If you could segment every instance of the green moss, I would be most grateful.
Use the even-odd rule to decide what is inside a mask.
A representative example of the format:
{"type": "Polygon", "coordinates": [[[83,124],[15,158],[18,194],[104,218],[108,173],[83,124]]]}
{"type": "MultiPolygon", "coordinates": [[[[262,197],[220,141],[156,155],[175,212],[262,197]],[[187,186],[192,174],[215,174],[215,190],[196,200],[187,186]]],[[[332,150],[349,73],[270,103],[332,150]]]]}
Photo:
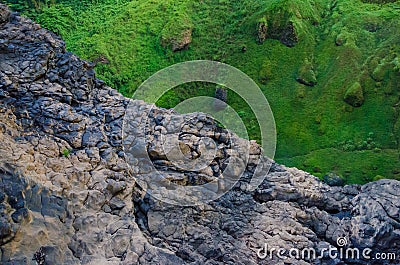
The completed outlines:
{"type": "Polygon", "coordinates": [[[359,107],[363,104],[364,100],[364,97],[363,90],[359,82],[355,82],[353,85],[348,88],[344,96],[344,101],[354,107],[359,107]]]}
{"type": "Polygon", "coordinates": [[[307,93],[306,92],[306,88],[303,86],[297,86],[296,89],[296,93],[297,97],[301,99],[305,98],[307,93]]]}
{"type": "MultiPolygon", "coordinates": [[[[321,176],[328,172],[336,172],[353,183],[371,180],[378,174],[390,178],[398,176],[391,171],[399,168],[397,151],[399,138],[398,107],[400,75],[399,70],[400,38],[400,9],[395,8],[396,4],[381,5],[348,0],[331,1],[327,0],[258,0],[238,1],[216,0],[192,1],[184,0],[146,1],[133,0],[70,1],[62,0],[62,4],[50,5],[41,12],[27,13],[46,27],[60,34],[66,41],[67,49],[88,60],[103,55],[110,60],[110,64],[96,66],[97,76],[129,97],[141,83],[157,71],[178,62],[203,59],[225,62],[242,70],[257,82],[269,101],[275,116],[278,134],[277,161],[306,170],[320,169],[316,174],[321,176]],[[365,100],[362,108],[353,107],[343,100],[346,91],[354,85],[355,81],[359,81],[365,100]],[[163,38],[167,44],[180,39],[185,29],[192,29],[190,49],[175,53],[161,45],[163,38]],[[257,41],[257,27],[261,21],[267,26],[266,38],[261,45],[257,41]],[[298,75],[312,82],[317,75],[318,81],[311,90],[296,82],[298,75]],[[367,141],[369,132],[374,132],[375,148],[368,149],[368,142],[364,149],[363,141],[367,141]],[[338,143],[347,143],[346,151],[338,147],[338,143]],[[378,170],[374,170],[371,164],[378,165],[378,170]],[[288,47],[281,43],[292,44],[288,47]],[[379,83],[371,77],[379,79],[379,83]]],[[[167,93],[157,104],[164,107],[173,107],[182,100],[199,95],[214,96],[215,86],[188,84],[167,93]]],[[[259,127],[249,107],[239,96],[229,91],[227,103],[236,109],[246,124],[251,138],[260,140],[259,127]]]]}
{"type": "Polygon", "coordinates": [[[383,4],[396,2],[398,0],[361,0],[365,3],[370,3],[383,4]]]}
{"type": "Polygon", "coordinates": [[[297,78],[297,81],[305,85],[310,86],[314,86],[317,84],[317,80],[312,63],[307,60],[305,60],[304,64],[300,67],[297,78]]]}
{"type": "Polygon", "coordinates": [[[373,181],[377,181],[383,179],[385,179],[385,177],[380,175],[376,175],[373,179],[373,181]]]}
{"type": "Polygon", "coordinates": [[[387,79],[388,76],[390,71],[393,67],[389,64],[388,63],[378,64],[377,66],[374,70],[372,74],[373,79],[378,82],[380,82],[386,79],[387,79]]]}
{"type": "Polygon", "coordinates": [[[66,36],[76,28],[76,22],[73,9],[69,6],[61,4],[56,5],[42,7],[40,12],[33,14],[34,19],[40,22],[43,27],[48,29],[54,32],[59,35],[66,36]]]}
{"type": "Polygon", "coordinates": [[[351,33],[348,32],[346,27],[344,27],[340,33],[340,34],[337,35],[335,42],[337,46],[348,45],[355,45],[355,35],[351,33]]]}
{"type": "Polygon", "coordinates": [[[262,65],[260,70],[259,73],[259,79],[261,83],[266,84],[273,76],[274,69],[276,69],[276,65],[271,60],[267,59],[266,59],[262,65]]]}
{"type": "Polygon", "coordinates": [[[398,159],[398,151],[387,149],[378,154],[368,150],[362,151],[347,152],[332,148],[317,150],[306,155],[287,159],[277,159],[277,162],[290,166],[299,165],[300,163],[305,170],[312,173],[317,176],[325,175],[330,172],[334,172],[340,176],[342,176],[346,183],[360,183],[362,184],[373,180],[378,175],[384,176],[387,178],[396,179],[400,180],[400,174],[392,169],[396,168],[400,168],[400,162],[398,159]],[[317,166],[319,172],[313,172],[317,166]]]}
{"type": "Polygon", "coordinates": [[[166,47],[170,47],[174,51],[180,50],[186,48],[189,43],[191,42],[191,38],[193,27],[191,20],[188,15],[184,12],[176,12],[171,18],[167,24],[166,24],[161,32],[161,42],[162,46],[166,47]]]}

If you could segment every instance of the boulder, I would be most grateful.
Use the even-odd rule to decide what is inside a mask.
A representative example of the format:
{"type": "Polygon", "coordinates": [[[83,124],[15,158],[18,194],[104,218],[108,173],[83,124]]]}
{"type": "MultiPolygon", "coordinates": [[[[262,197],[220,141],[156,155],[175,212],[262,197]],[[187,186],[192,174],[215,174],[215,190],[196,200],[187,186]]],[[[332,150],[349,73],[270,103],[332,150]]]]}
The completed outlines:
{"type": "Polygon", "coordinates": [[[294,47],[299,40],[298,33],[293,21],[286,21],[277,23],[275,22],[271,22],[271,26],[269,26],[267,18],[257,24],[257,43],[261,44],[268,38],[275,39],[279,40],[281,43],[289,47],[294,47]]]}
{"type": "Polygon", "coordinates": [[[356,82],[346,90],[344,97],[344,101],[350,105],[354,107],[361,107],[364,102],[364,97],[363,90],[360,83],[358,82],[356,82]]]}
{"type": "Polygon", "coordinates": [[[226,108],[227,104],[226,105],[228,98],[227,89],[226,89],[222,87],[217,87],[215,91],[215,97],[216,99],[213,104],[214,110],[222,110],[226,108]]]}
{"type": "Polygon", "coordinates": [[[180,33],[180,34],[170,38],[165,38],[167,37],[162,38],[161,41],[162,46],[167,47],[171,47],[172,51],[175,52],[187,49],[192,41],[192,31],[191,29],[187,29],[181,32],[180,33]]]}
{"type": "Polygon", "coordinates": [[[313,66],[310,62],[306,61],[300,68],[297,75],[296,80],[300,83],[307,86],[314,86],[317,84],[317,80],[316,75],[314,71],[313,66]]]}
{"type": "Polygon", "coordinates": [[[8,21],[10,17],[10,13],[11,15],[10,11],[6,5],[0,5],[0,25],[5,23],[8,22],[8,21]]]}
{"type": "Polygon", "coordinates": [[[174,52],[175,52],[187,49],[192,41],[192,36],[193,26],[191,21],[189,17],[185,14],[178,14],[172,18],[164,27],[161,33],[160,44],[165,48],[170,48],[174,52]]]}
{"type": "Polygon", "coordinates": [[[344,180],[339,176],[334,173],[329,173],[325,175],[322,180],[328,185],[331,186],[343,186],[344,184],[344,180]]]}

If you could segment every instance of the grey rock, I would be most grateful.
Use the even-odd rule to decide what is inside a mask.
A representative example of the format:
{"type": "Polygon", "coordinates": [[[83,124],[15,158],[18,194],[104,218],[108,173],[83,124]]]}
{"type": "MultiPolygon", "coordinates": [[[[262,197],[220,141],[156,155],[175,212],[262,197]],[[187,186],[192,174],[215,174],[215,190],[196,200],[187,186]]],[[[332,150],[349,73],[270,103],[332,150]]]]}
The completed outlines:
{"type": "Polygon", "coordinates": [[[0,218],[0,239],[3,239],[9,237],[12,233],[12,227],[10,223],[6,220],[2,218],[1,220],[0,218]]]}
{"type": "Polygon", "coordinates": [[[10,16],[10,12],[8,8],[4,5],[1,5],[0,8],[0,24],[2,24],[8,22],[10,16]]]}
{"type": "Polygon", "coordinates": [[[63,264],[64,264],[64,257],[61,252],[59,248],[54,246],[44,246],[42,249],[42,251],[45,256],[45,260],[44,265],[63,264]]]}
{"type": "Polygon", "coordinates": [[[126,189],[127,184],[123,181],[117,181],[110,179],[108,183],[107,188],[111,193],[113,195],[115,195],[126,189]]]}
{"type": "Polygon", "coordinates": [[[323,177],[323,181],[330,186],[343,186],[344,184],[344,183],[343,179],[339,176],[333,173],[329,173],[323,177]]]}
{"type": "Polygon", "coordinates": [[[22,223],[24,221],[29,220],[29,212],[26,208],[22,208],[20,209],[19,209],[12,214],[11,217],[15,224],[16,223],[22,223]]]}
{"type": "Polygon", "coordinates": [[[126,206],[126,203],[124,201],[117,197],[114,197],[110,200],[109,205],[112,211],[113,210],[120,210],[126,206]]]}
{"type": "MultiPolygon", "coordinates": [[[[337,237],[346,237],[350,246],[369,247],[375,251],[399,253],[400,231],[400,182],[393,180],[383,180],[365,185],[329,186],[310,174],[294,168],[287,168],[261,156],[261,148],[254,142],[248,142],[223,129],[209,116],[199,113],[181,115],[172,110],[159,109],[140,101],[130,101],[94,77],[93,65],[65,51],[65,44],[60,38],[29,20],[16,14],[9,21],[7,7],[0,5],[0,151],[0,264],[33,264],[34,256],[44,264],[281,264],[367,264],[366,260],[342,260],[326,257],[320,261],[289,259],[283,261],[275,256],[270,261],[257,258],[257,250],[264,246],[303,249],[313,247],[320,249],[329,246],[337,246],[337,237]],[[237,166],[226,171],[235,177],[244,168],[243,175],[230,190],[217,200],[197,206],[178,206],[156,200],[147,193],[139,181],[152,180],[159,174],[182,185],[194,185],[220,179],[221,187],[228,182],[222,179],[230,159],[238,159],[237,166]],[[170,160],[171,143],[164,144],[162,138],[177,136],[177,146],[189,159],[180,164],[170,160]],[[212,154],[202,169],[188,168],[188,161],[199,158],[208,153],[212,154]],[[252,174],[262,174],[266,177],[255,191],[251,191],[249,184],[252,174]],[[249,162],[237,154],[249,146],[249,162]],[[129,125],[121,136],[124,116],[129,125]],[[144,115],[148,115],[148,123],[141,122],[144,115]],[[204,149],[201,142],[209,143],[204,149]]],[[[282,42],[292,46],[297,41],[290,25],[281,34],[282,42]]],[[[166,190],[154,189],[162,196],[166,190]]]]}

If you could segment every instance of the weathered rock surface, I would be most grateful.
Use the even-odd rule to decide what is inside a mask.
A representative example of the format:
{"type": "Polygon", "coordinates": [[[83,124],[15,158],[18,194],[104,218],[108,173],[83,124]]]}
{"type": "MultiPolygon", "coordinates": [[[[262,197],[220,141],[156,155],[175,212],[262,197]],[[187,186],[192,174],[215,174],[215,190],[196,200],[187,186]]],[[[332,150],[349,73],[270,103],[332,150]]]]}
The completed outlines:
{"type": "MultiPolygon", "coordinates": [[[[372,248],[374,252],[391,252],[400,255],[400,183],[393,180],[382,180],[362,186],[329,187],[309,174],[299,170],[278,165],[267,159],[262,159],[260,163],[267,168],[272,163],[270,171],[260,186],[254,191],[248,190],[248,180],[253,173],[260,149],[253,145],[244,175],[232,190],[217,200],[204,205],[187,207],[175,206],[155,200],[135,184],[139,174],[148,174],[147,165],[142,163],[140,149],[135,156],[137,163],[128,167],[122,145],[121,131],[128,100],[96,78],[90,64],[65,51],[65,45],[61,39],[27,19],[14,14],[8,15],[5,6],[0,6],[0,264],[385,264],[385,261],[332,259],[328,256],[315,260],[290,258],[283,260],[274,255],[272,260],[257,257],[258,250],[265,246],[303,249],[312,247],[318,250],[330,246],[336,246],[338,237],[346,237],[349,247],[372,248]]],[[[154,108],[148,128],[153,141],[148,143],[148,152],[157,169],[170,175],[178,182],[187,185],[220,177],[225,161],[234,150],[225,131],[218,128],[210,118],[200,113],[189,115],[191,123],[180,132],[176,130],[175,122],[186,117],[172,111],[154,108]],[[182,172],[166,160],[166,153],[156,138],[171,133],[182,137],[182,151],[194,159],[197,155],[199,138],[211,138],[218,146],[218,151],[212,163],[201,172],[182,172]]],[[[137,110],[138,116],[151,106],[136,100],[133,105],[137,110]]],[[[390,264],[400,264],[397,259],[390,264]]]]}

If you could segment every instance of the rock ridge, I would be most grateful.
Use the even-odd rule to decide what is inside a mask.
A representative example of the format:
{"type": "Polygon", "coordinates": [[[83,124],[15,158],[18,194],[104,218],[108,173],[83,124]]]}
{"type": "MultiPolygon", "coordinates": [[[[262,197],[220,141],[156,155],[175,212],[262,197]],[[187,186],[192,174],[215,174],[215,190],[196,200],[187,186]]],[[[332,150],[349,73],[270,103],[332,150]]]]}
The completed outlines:
{"type": "MultiPolygon", "coordinates": [[[[187,207],[175,206],[155,200],[136,184],[137,176],[146,173],[146,166],[138,155],[137,163],[128,168],[122,142],[123,119],[128,104],[133,104],[137,111],[137,119],[149,108],[153,109],[148,133],[154,137],[147,146],[150,157],[158,170],[168,173],[173,181],[186,185],[192,181],[197,184],[219,177],[233,148],[227,138],[228,132],[218,128],[210,118],[200,113],[181,115],[171,110],[160,109],[140,101],[131,102],[96,78],[93,65],[66,51],[64,42],[57,36],[28,19],[11,12],[0,3],[0,264],[13,264],[400,264],[400,182],[393,180],[382,180],[361,186],[330,187],[306,172],[280,165],[264,157],[259,163],[270,169],[263,183],[254,191],[248,190],[248,178],[254,174],[254,160],[248,162],[244,175],[229,192],[217,200],[204,205],[187,207]],[[168,123],[187,117],[191,122],[187,132],[194,136],[183,140],[189,155],[196,156],[196,142],[201,138],[210,137],[218,144],[219,158],[201,173],[181,172],[172,166],[166,158],[157,139],[168,132],[168,123]],[[370,248],[375,252],[395,253],[398,260],[384,261],[360,259],[335,259],[328,256],[315,260],[299,258],[280,259],[275,255],[270,259],[261,259],[256,252],[265,246],[297,249],[337,247],[337,238],[346,238],[349,247],[370,248]]],[[[252,142],[254,159],[259,159],[261,150],[252,142]]]]}

